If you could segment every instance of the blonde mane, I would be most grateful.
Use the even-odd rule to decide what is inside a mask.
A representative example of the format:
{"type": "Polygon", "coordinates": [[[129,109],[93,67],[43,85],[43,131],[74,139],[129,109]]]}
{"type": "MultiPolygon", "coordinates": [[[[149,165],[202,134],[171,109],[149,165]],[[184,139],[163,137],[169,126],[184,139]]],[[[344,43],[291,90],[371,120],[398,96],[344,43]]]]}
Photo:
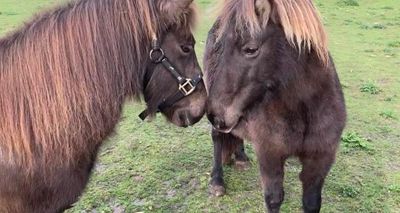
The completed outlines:
{"type": "Polygon", "coordinates": [[[220,13],[220,29],[218,34],[218,38],[221,38],[222,33],[226,31],[230,26],[231,20],[235,20],[235,29],[237,33],[249,32],[253,36],[258,33],[266,27],[266,22],[271,21],[275,21],[281,25],[290,44],[297,48],[300,53],[305,49],[308,51],[314,50],[323,64],[327,64],[329,60],[328,47],[328,39],[320,16],[316,8],[311,0],[263,0],[271,3],[271,7],[267,12],[270,14],[266,16],[261,21],[256,12],[257,10],[254,0],[225,0],[223,7],[220,13]]]}

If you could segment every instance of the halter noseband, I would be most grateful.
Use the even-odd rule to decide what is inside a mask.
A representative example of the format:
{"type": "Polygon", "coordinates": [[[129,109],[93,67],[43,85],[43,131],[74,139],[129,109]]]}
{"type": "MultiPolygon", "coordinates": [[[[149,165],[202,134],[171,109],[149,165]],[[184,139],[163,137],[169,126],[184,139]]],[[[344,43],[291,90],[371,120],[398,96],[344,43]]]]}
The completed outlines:
{"type": "MultiPolygon", "coordinates": [[[[202,75],[198,74],[192,79],[188,78],[184,78],[170,62],[166,56],[157,39],[154,39],[152,43],[152,48],[149,54],[150,60],[155,64],[162,64],[165,69],[171,73],[178,83],[178,91],[174,95],[167,98],[162,101],[158,106],[158,112],[170,107],[180,100],[187,96],[191,95],[195,90],[197,86],[202,80],[202,75]]],[[[148,109],[146,109],[138,116],[144,121],[150,113],[148,109]]]]}

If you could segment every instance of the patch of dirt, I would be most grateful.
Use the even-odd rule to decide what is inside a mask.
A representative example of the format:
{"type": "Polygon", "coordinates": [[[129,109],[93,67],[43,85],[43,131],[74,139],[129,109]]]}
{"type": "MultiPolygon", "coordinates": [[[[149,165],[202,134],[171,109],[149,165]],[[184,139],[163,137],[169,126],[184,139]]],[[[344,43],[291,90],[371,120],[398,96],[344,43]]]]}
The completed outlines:
{"type": "Polygon", "coordinates": [[[125,213],[125,208],[120,206],[114,206],[116,207],[112,207],[113,211],[113,213],[125,213]]]}
{"type": "Polygon", "coordinates": [[[135,206],[142,206],[146,205],[146,200],[144,199],[137,199],[135,200],[131,203],[135,206]]]}
{"type": "Polygon", "coordinates": [[[199,188],[200,186],[200,181],[196,178],[194,178],[190,180],[189,184],[188,184],[190,189],[193,190],[195,190],[199,188]]]}
{"type": "Polygon", "coordinates": [[[166,197],[169,199],[170,199],[176,196],[177,192],[176,194],[176,190],[172,189],[173,190],[168,190],[167,193],[166,197]]]}
{"type": "Polygon", "coordinates": [[[133,175],[133,180],[137,182],[139,182],[143,181],[144,177],[140,175],[135,175],[134,177],[133,175]]]}
{"type": "Polygon", "coordinates": [[[394,161],[389,161],[391,162],[387,162],[387,167],[390,171],[395,172],[399,172],[400,170],[400,162],[394,161]]]}
{"type": "Polygon", "coordinates": [[[100,163],[96,163],[94,169],[95,172],[99,172],[100,173],[104,171],[107,167],[107,166],[100,163]]]}
{"type": "Polygon", "coordinates": [[[386,85],[393,82],[392,81],[392,80],[388,78],[381,78],[383,79],[379,79],[377,82],[382,85],[386,85]]]}

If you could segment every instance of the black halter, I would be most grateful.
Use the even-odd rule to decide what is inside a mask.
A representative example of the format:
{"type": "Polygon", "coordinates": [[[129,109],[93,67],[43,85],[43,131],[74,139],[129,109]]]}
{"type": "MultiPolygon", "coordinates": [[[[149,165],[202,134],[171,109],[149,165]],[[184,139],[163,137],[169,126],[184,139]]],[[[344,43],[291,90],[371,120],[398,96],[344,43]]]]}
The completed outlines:
{"type": "MultiPolygon", "coordinates": [[[[195,90],[197,86],[202,80],[202,75],[198,74],[192,79],[188,78],[184,78],[170,62],[166,56],[157,39],[153,39],[152,48],[149,54],[150,60],[155,64],[161,64],[171,73],[178,83],[178,91],[173,95],[163,100],[158,106],[158,112],[170,107],[177,102],[183,98],[192,94],[195,90]]],[[[148,109],[146,109],[138,116],[144,121],[150,113],[148,109]]]]}

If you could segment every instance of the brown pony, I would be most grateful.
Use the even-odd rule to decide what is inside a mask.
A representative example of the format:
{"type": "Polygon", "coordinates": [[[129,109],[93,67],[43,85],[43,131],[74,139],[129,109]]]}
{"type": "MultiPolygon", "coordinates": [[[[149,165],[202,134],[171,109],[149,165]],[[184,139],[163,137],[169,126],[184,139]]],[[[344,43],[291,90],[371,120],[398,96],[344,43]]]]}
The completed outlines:
{"type": "Polygon", "coordinates": [[[123,104],[127,97],[139,98],[142,94],[148,105],[147,113],[154,116],[158,109],[173,123],[179,126],[187,126],[196,123],[203,116],[206,97],[204,83],[198,81],[196,90],[187,97],[182,98],[159,109],[161,103],[178,92],[178,83],[170,71],[153,59],[164,53],[180,75],[191,77],[201,73],[193,48],[195,43],[191,30],[194,21],[195,11],[191,0],[80,0],[42,14],[23,27],[0,40],[0,212],[43,213],[61,212],[75,202],[87,183],[91,171],[100,145],[113,131],[120,118],[123,104]],[[154,55],[149,57],[150,50],[154,55]]]}
{"type": "Polygon", "coordinates": [[[222,12],[209,34],[205,57],[205,66],[209,95],[207,106],[207,115],[214,128],[212,133],[214,144],[214,165],[211,182],[212,192],[218,195],[224,194],[222,171],[222,158],[230,158],[233,153],[238,161],[245,161],[242,138],[252,142],[258,159],[264,192],[266,205],[269,212],[278,212],[284,198],[283,181],[285,160],[292,155],[299,158],[303,167],[300,176],[303,188],[303,208],[305,212],[319,212],[321,205],[321,192],[325,178],[334,162],[337,149],[346,118],[345,106],[342,91],[334,65],[327,48],[327,37],[317,11],[311,0],[225,0],[222,12]]]}

